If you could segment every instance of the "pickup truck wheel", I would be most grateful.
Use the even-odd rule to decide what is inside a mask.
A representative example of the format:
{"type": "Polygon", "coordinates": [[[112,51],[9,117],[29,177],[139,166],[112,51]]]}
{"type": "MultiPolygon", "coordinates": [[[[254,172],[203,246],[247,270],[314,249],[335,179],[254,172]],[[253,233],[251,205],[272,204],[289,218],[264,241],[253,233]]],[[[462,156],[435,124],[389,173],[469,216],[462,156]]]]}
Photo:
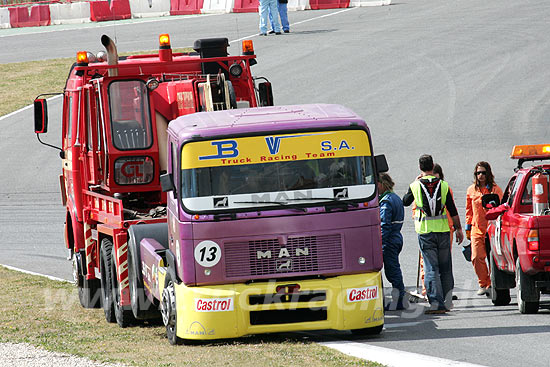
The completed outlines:
{"type": "Polygon", "coordinates": [[[492,254],[489,254],[490,260],[490,275],[492,287],[490,289],[490,295],[492,302],[495,306],[503,306],[508,305],[511,301],[510,293],[510,289],[498,289],[499,285],[497,281],[497,275],[503,272],[497,267],[492,254]]]}
{"type": "Polygon", "coordinates": [[[362,336],[368,336],[377,335],[381,333],[384,325],[383,324],[378,326],[374,327],[358,329],[351,330],[351,331],[353,335],[362,336]]]}
{"type": "Polygon", "coordinates": [[[101,257],[100,265],[101,279],[101,295],[102,293],[101,302],[107,322],[112,323],[116,321],[114,313],[114,308],[112,294],[113,294],[112,289],[111,258],[111,254],[113,246],[112,242],[108,239],[103,239],[101,242],[101,251],[100,249],[101,257]]]}
{"type": "Polygon", "coordinates": [[[130,306],[120,306],[120,284],[118,280],[117,272],[116,267],[117,262],[116,255],[113,250],[111,253],[111,281],[112,297],[113,301],[115,318],[118,325],[122,328],[124,328],[131,325],[135,320],[130,306]]]}
{"type": "Polygon", "coordinates": [[[183,344],[183,340],[177,336],[177,321],[176,302],[175,291],[173,282],[170,279],[167,284],[162,293],[161,305],[160,305],[163,322],[166,327],[166,333],[168,340],[172,345],[176,345],[183,344]]]}
{"type": "Polygon", "coordinates": [[[517,294],[518,306],[520,313],[525,314],[533,314],[538,312],[539,307],[540,293],[536,288],[534,279],[530,276],[522,271],[520,262],[518,257],[516,261],[517,294]]]}

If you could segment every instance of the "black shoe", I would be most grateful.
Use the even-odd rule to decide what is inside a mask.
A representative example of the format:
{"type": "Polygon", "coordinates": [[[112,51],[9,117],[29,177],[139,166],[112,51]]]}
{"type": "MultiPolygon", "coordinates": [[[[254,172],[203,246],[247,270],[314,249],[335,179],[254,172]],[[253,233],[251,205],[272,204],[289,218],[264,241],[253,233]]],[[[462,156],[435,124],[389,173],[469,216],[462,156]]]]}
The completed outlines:
{"type": "Polygon", "coordinates": [[[276,35],[281,35],[281,32],[275,32],[276,35]]]}
{"type": "Polygon", "coordinates": [[[265,33],[261,33],[258,35],[263,36],[267,36],[267,34],[265,33]]]}
{"type": "Polygon", "coordinates": [[[288,30],[284,30],[284,33],[290,33],[290,31],[288,30]]]}
{"type": "Polygon", "coordinates": [[[276,31],[272,30],[267,33],[271,34],[274,34],[275,32],[276,31]]]}

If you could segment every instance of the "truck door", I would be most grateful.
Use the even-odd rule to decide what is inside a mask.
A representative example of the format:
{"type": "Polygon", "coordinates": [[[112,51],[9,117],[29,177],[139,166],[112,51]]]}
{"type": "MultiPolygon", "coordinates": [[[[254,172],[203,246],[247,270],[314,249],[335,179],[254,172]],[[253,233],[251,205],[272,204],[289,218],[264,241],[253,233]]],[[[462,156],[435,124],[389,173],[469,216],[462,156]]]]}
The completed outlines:
{"type": "Polygon", "coordinates": [[[100,156],[101,150],[101,128],[94,90],[93,86],[88,85],[83,88],[83,96],[84,102],[83,111],[85,122],[86,147],[85,151],[87,163],[86,167],[88,182],[89,185],[99,185],[102,181],[102,169],[100,156]]]}
{"type": "Polygon", "coordinates": [[[513,251],[513,245],[515,236],[516,220],[516,216],[514,202],[516,199],[523,176],[521,173],[511,178],[505,190],[503,197],[503,203],[506,202],[511,208],[497,219],[499,234],[498,242],[499,246],[497,251],[500,251],[500,256],[505,263],[505,268],[510,271],[515,270],[515,261],[513,251]]]}

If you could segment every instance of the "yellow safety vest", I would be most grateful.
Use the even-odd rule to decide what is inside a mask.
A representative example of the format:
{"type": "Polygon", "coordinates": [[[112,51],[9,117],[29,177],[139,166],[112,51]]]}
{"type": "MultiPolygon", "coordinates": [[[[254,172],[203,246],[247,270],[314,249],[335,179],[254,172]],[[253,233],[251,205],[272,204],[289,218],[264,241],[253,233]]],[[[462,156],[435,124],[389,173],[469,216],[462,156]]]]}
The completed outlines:
{"type": "MultiPolygon", "coordinates": [[[[423,209],[424,206],[422,193],[423,189],[421,182],[417,180],[410,185],[410,186],[415,202],[416,207],[415,212],[415,229],[418,234],[422,234],[436,232],[450,232],[445,206],[447,194],[449,190],[448,183],[440,179],[440,186],[434,198],[435,201],[439,196],[441,199],[441,209],[438,213],[433,213],[435,206],[432,206],[432,215],[429,217],[423,209]]],[[[423,179],[436,178],[433,176],[424,176],[423,179]]]]}

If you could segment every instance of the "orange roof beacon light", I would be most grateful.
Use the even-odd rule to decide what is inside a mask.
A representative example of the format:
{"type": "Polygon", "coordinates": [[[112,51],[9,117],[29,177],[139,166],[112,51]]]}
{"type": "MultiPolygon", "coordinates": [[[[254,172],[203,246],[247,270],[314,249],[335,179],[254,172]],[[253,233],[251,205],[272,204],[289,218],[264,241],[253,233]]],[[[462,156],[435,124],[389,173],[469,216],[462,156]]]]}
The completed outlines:
{"type": "Polygon", "coordinates": [[[87,65],[89,61],[88,59],[88,55],[87,51],[80,51],[78,52],[77,53],[77,63],[80,64],[87,65]]]}
{"type": "Polygon", "coordinates": [[[160,35],[159,36],[159,57],[160,61],[172,61],[172,52],[169,34],[162,34],[160,35]]]}
{"type": "Polygon", "coordinates": [[[550,160],[550,144],[537,144],[533,145],[518,145],[514,146],[511,154],[510,158],[519,160],[518,165],[520,169],[524,161],[544,160],[550,160]]]}
{"type": "Polygon", "coordinates": [[[251,40],[243,40],[242,43],[242,54],[245,55],[254,55],[254,50],[253,41],[251,40]]]}

